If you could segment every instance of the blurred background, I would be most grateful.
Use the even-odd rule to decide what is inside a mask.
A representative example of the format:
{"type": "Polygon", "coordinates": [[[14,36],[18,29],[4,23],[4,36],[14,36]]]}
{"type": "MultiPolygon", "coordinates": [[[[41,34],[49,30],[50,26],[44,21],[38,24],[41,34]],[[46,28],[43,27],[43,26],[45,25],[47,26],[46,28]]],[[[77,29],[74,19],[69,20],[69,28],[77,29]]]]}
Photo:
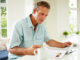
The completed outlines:
{"type": "MultiPolygon", "coordinates": [[[[46,1],[50,4],[51,8],[48,16],[44,22],[46,26],[48,33],[50,36],[52,38],[56,40],[60,40],[62,39],[67,35],[72,35],[76,34],[79,35],[80,31],[80,17],[79,19],[80,15],[80,11],[79,13],[80,9],[80,0],[44,0],[46,1]]],[[[12,29],[14,24],[18,21],[24,18],[30,14],[31,12],[32,14],[32,11],[34,3],[35,3],[39,1],[42,1],[40,0],[0,0],[0,38],[5,38],[9,37],[10,39],[12,29]]]]}

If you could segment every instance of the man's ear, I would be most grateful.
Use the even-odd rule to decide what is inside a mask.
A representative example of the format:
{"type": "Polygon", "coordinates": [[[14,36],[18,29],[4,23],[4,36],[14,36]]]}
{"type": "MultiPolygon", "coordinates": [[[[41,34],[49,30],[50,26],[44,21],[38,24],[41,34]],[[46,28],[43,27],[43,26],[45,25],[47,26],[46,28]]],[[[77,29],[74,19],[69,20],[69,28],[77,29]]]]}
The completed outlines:
{"type": "Polygon", "coordinates": [[[35,7],[33,10],[34,15],[35,14],[37,10],[36,9],[35,7]]]}

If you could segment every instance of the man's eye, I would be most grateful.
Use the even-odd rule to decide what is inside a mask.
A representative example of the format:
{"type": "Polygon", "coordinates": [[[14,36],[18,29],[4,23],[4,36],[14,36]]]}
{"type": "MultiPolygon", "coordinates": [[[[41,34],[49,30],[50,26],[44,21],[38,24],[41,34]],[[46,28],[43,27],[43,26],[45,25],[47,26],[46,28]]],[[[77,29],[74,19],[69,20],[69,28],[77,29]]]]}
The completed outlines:
{"type": "Polygon", "coordinates": [[[43,13],[40,14],[43,15],[47,16],[47,13],[46,15],[43,13]]]}
{"type": "Polygon", "coordinates": [[[43,13],[40,15],[45,15],[43,13]]]}

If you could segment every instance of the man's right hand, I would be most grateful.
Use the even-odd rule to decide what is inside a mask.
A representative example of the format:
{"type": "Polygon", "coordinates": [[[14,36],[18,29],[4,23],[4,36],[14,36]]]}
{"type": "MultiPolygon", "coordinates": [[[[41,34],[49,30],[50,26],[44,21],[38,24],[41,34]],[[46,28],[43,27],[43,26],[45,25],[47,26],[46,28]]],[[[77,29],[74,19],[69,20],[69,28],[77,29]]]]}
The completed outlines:
{"type": "MultiPolygon", "coordinates": [[[[32,45],[31,47],[26,49],[25,51],[26,53],[24,54],[33,55],[34,55],[34,50],[42,47],[40,46],[42,45],[32,45]]],[[[36,52],[37,54],[37,51],[36,52]]]]}

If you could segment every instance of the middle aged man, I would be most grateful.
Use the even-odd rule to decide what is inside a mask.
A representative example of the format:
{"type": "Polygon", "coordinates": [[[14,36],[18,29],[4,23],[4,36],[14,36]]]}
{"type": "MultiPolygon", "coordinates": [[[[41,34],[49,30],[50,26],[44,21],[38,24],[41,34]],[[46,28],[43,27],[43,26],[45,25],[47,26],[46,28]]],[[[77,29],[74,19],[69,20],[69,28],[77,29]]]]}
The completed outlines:
{"type": "Polygon", "coordinates": [[[43,1],[39,1],[41,2],[37,2],[34,7],[32,14],[31,14],[26,18],[16,23],[14,28],[12,36],[10,42],[10,44],[9,53],[10,51],[9,56],[9,60],[14,60],[22,56],[27,55],[34,55],[34,51],[37,53],[37,51],[35,51],[37,48],[41,48],[42,45],[45,41],[46,43],[47,44],[52,47],[56,47],[63,48],[67,47],[71,45],[71,42],[66,42],[64,43],[58,42],[52,39],[50,39],[45,28],[43,23],[42,23],[48,15],[49,9],[50,11],[50,6],[47,2],[43,1]]]}

